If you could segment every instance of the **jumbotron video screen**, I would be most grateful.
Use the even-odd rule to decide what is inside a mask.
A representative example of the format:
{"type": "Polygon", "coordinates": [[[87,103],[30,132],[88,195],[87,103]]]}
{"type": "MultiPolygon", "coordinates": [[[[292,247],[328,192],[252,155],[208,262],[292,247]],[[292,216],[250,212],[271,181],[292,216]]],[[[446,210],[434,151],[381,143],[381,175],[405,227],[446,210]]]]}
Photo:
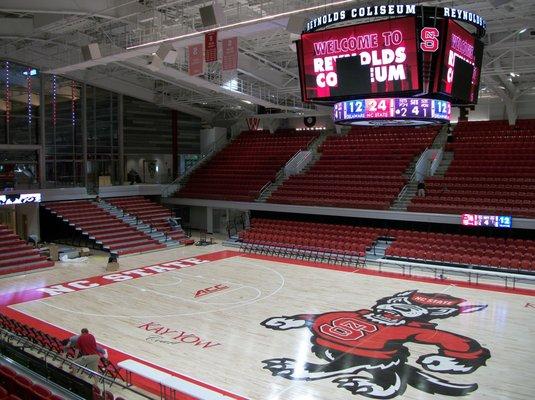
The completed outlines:
{"type": "Polygon", "coordinates": [[[408,16],[303,33],[297,44],[302,97],[305,102],[332,104],[339,102],[359,99],[393,97],[424,97],[432,99],[449,101],[453,105],[477,104],[483,52],[483,44],[476,33],[471,33],[457,22],[448,18],[434,18],[425,13],[425,18],[408,16]]]}
{"type": "Polygon", "coordinates": [[[301,74],[304,99],[315,101],[331,101],[350,97],[371,95],[378,96],[400,93],[416,93],[421,90],[416,21],[416,17],[407,17],[326,30],[302,35],[299,47],[301,63],[301,74]]]}
{"type": "Polygon", "coordinates": [[[450,97],[454,102],[463,103],[476,103],[479,87],[483,49],[483,45],[481,41],[476,38],[454,21],[448,20],[442,63],[438,65],[441,69],[437,82],[437,92],[442,93],[450,97]]]}

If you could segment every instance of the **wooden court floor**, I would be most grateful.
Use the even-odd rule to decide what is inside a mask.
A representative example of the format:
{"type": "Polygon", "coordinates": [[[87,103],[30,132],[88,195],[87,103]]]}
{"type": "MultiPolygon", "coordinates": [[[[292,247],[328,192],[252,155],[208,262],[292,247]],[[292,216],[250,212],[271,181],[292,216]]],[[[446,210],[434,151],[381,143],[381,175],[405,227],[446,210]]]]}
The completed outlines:
{"type": "Polygon", "coordinates": [[[433,283],[428,280],[404,280],[340,267],[318,268],[314,264],[224,251],[219,247],[193,248],[123,257],[121,271],[106,274],[101,260],[85,266],[62,266],[50,271],[3,279],[0,283],[2,311],[52,333],[66,336],[87,326],[115,361],[130,359],[207,385],[214,391],[236,398],[265,399],[350,399],[368,398],[443,399],[463,396],[468,399],[533,399],[535,391],[533,364],[535,341],[535,299],[529,291],[514,293],[481,289],[453,283],[433,283]]]}

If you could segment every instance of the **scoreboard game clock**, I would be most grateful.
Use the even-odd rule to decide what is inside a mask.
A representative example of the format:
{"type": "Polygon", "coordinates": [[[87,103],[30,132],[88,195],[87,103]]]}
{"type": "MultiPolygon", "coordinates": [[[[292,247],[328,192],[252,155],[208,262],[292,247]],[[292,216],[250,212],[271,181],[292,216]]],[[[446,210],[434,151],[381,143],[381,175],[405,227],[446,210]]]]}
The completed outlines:
{"type": "Polygon", "coordinates": [[[360,6],[314,18],[307,22],[305,30],[296,44],[298,57],[302,100],[306,102],[333,106],[333,120],[339,124],[412,124],[416,125],[448,122],[451,115],[451,107],[477,104],[483,52],[483,45],[480,39],[485,35],[486,24],[483,18],[474,13],[454,8],[413,5],[360,6]],[[358,21],[367,19],[375,21],[347,25],[347,21],[358,21]],[[342,22],[345,26],[331,27],[342,22]]]}
{"type": "Polygon", "coordinates": [[[400,125],[416,125],[433,124],[439,122],[446,122],[450,120],[451,114],[451,104],[443,100],[420,98],[371,98],[367,99],[352,100],[336,103],[333,109],[333,119],[335,123],[345,125],[389,125],[393,124],[400,125]]]}
{"type": "Polygon", "coordinates": [[[487,227],[504,228],[512,228],[512,217],[510,216],[484,215],[476,214],[461,214],[461,224],[464,226],[487,227]]]}

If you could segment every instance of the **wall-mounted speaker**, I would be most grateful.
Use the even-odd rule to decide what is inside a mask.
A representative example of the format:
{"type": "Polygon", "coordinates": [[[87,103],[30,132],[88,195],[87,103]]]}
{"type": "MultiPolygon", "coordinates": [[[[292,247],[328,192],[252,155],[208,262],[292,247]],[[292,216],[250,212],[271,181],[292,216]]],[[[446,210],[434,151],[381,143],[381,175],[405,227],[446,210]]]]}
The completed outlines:
{"type": "Polygon", "coordinates": [[[199,8],[201,19],[204,28],[211,27],[217,25],[222,25],[224,22],[224,15],[222,6],[218,3],[214,2],[213,4],[199,8]]]}
{"type": "Polygon", "coordinates": [[[156,55],[153,55],[147,66],[147,68],[153,71],[158,71],[163,65],[163,60],[156,55]]]}
{"type": "Polygon", "coordinates": [[[155,56],[159,57],[162,61],[167,63],[171,63],[171,64],[175,62],[178,54],[174,47],[170,44],[169,43],[165,43],[161,45],[160,46],[155,55],[155,56]]]}
{"type": "Polygon", "coordinates": [[[148,68],[154,71],[159,70],[162,66],[164,62],[169,63],[174,63],[176,60],[178,54],[174,47],[167,43],[163,43],[158,49],[152,56],[148,64],[148,68]]]}
{"type": "Polygon", "coordinates": [[[88,61],[97,59],[101,58],[101,54],[100,49],[98,43],[92,43],[88,45],[86,45],[81,47],[82,56],[84,60],[84,61],[88,61]]]}

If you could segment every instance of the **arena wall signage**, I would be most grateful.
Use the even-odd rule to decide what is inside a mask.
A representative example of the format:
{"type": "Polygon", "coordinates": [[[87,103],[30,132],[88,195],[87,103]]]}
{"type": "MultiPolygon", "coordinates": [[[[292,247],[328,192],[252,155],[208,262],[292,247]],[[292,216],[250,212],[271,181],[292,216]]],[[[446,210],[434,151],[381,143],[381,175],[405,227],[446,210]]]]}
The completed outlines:
{"type": "Polygon", "coordinates": [[[336,124],[349,125],[389,125],[388,121],[394,121],[395,125],[416,125],[433,124],[439,122],[446,122],[450,120],[451,114],[451,105],[448,101],[423,98],[370,98],[366,99],[353,100],[336,103],[333,108],[333,119],[336,124]]]}
{"type": "Polygon", "coordinates": [[[30,203],[37,203],[41,202],[41,193],[32,193],[30,194],[16,194],[0,195],[0,206],[13,205],[25,204],[30,203]]]}
{"type": "Polygon", "coordinates": [[[478,29],[478,36],[485,36],[486,22],[482,17],[475,13],[459,9],[447,7],[434,7],[414,5],[400,5],[383,5],[356,7],[351,9],[338,11],[311,19],[305,26],[304,32],[312,32],[325,27],[342,22],[360,19],[376,17],[390,17],[413,16],[421,17],[428,15],[432,15],[438,18],[449,18],[471,24],[478,29]]]}
{"type": "Polygon", "coordinates": [[[478,226],[485,227],[508,228],[512,228],[512,217],[510,216],[483,215],[476,214],[461,214],[461,224],[464,226],[478,226]]]}

